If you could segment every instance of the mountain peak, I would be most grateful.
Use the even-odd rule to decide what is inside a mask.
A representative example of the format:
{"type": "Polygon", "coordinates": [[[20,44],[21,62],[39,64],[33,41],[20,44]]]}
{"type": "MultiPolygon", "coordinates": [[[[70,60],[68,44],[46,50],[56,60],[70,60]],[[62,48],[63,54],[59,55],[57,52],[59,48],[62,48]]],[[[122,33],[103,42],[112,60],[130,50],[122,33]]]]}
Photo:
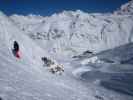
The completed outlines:
{"type": "Polygon", "coordinates": [[[120,9],[114,12],[115,14],[126,15],[133,15],[133,0],[132,0],[127,3],[121,6],[120,9]]]}

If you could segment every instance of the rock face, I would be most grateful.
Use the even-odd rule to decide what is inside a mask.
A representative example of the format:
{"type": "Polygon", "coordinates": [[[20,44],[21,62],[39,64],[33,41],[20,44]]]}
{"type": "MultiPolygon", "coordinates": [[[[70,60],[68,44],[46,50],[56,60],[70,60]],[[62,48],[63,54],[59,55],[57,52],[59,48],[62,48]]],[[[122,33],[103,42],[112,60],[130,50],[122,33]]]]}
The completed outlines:
{"type": "Polygon", "coordinates": [[[116,47],[133,41],[133,11],[132,9],[133,5],[133,1],[130,1],[130,2],[122,6],[120,10],[113,12],[115,13],[101,14],[99,13],[89,14],[79,10],[75,11],[65,11],[61,13],[46,17],[33,15],[26,16],[14,15],[10,16],[10,19],[21,29],[26,33],[33,39],[35,39],[40,45],[40,42],[44,44],[39,46],[46,48],[48,52],[54,54],[75,55],[79,54],[87,50],[89,50],[93,52],[97,52],[108,49],[116,47]]]}

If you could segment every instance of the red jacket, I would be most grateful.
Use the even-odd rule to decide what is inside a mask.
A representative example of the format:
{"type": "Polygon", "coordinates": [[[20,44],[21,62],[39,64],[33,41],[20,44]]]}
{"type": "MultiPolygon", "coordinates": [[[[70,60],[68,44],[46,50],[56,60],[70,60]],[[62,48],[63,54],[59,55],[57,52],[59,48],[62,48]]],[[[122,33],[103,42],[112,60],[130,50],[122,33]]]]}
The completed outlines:
{"type": "Polygon", "coordinates": [[[20,51],[17,51],[16,53],[16,57],[20,59],[20,51]]]}

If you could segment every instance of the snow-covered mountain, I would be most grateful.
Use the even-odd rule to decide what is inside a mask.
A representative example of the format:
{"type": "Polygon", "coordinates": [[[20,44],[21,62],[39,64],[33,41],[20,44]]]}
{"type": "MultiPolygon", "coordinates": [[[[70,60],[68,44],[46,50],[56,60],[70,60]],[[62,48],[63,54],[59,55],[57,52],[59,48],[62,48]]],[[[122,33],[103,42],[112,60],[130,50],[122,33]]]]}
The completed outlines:
{"type": "MultiPolygon", "coordinates": [[[[83,54],[86,54],[90,51],[98,52],[106,49],[113,48],[120,45],[128,43],[133,41],[132,33],[133,31],[133,18],[131,14],[126,15],[116,14],[88,14],[79,10],[75,11],[67,11],[47,17],[32,15],[26,16],[14,15],[9,17],[4,14],[0,12],[0,73],[0,100],[133,100],[132,83],[132,71],[133,73],[132,65],[132,61],[129,63],[130,60],[132,60],[132,55],[133,45],[131,44],[121,46],[117,49],[113,49],[108,51],[99,53],[99,55],[94,53],[94,58],[90,60],[95,63],[89,65],[85,65],[79,64],[83,61],[68,58],[62,55],[67,55],[71,56],[79,54],[87,50],[89,50],[83,54]],[[56,57],[54,60],[63,64],[65,72],[60,77],[56,74],[51,74],[43,64],[40,57],[47,56],[52,59],[54,53],[56,57]],[[18,41],[20,48],[20,53],[21,59],[17,59],[13,54],[12,50],[14,41],[18,41]],[[126,94],[121,94],[121,93],[104,88],[102,86],[121,91],[126,92],[126,94]],[[95,62],[95,60],[99,60],[100,56],[102,60],[104,60],[101,65],[97,67],[97,63],[101,63],[102,62],[95,62]],[[119,64],[116,62],[121,62],[124,64],[119,64]],[[122,52],[124,56],[120,56],[122,52]],[[121,57],[125,57],[124,59],[120,59],[121,57]],[[127,50],[128,48],[128,52],[124,52],[127,50]],[[59,57],[62,59],[57,59],[59,57]],[[130,86],[127,84],[130,83],[130,86]]],[[[91,59],[87,59],[87,61],[91,59]]]]}
{"type": "Polygon", "coordinates": [[[123,5],[122,5],[120,9],[117,9],[119,10],[114,12],[115,14],[126,15],[133,15],[133,0],[132,0],[127,3],[123,5]]]}
{"type": "Polygon", "coordinates": [[[133,24],[132,7],[133,3],[132,1],[126,4],[127,6],[122,6],[120,11],[116,11],[118,12],[124,13],[126,14],[113,13],[115,14],[108,13],[108,14],[93,13],[95,14],[89,14],[79,10],[75,11],[63,11],[62,13],[54,14],[51,16],[46,17],[33,15],[26,16],[18,15],[14,15],[10,16],[10,17],[15,24],[21,29],[27,33],[31,38],[37,40],[38,44],[43,43],[44,44],[40,47],[47,48],[48,52],[55,54],[55,52],[60,54],[71,55],[76,55],[81,53],[84,51],[89,50],[93,52],[97,52],[111,48],[117,47],[117,46],[128,43],[133,41],[133,24]],[[127,14],[122,9],[128,9],[125,11],[129,10],[130,12],[127,14]]]}
{"type": "MultiPolygon", "coordinates": [[[[69,100],[78,100],[76,99],[83,100],[87,100],[89,99],[96,100],[95,95],[95,93],[87,90],[93,90],[85,87],[73,78],[69,76],[71,74],[65,74],[61,76],[53,75],[44,67],[42,66],[43,62],[41,61],[41,57],[44,56],[50,56],[45,51],[45,49],[41,49],[37,44],[26,35],[18,28],[16,26],[8,17],[1,12],[0,13],[0,100],[69,100]],[[17,41],[19,43],[21,55],[21,59],[17,59],[13,54],[12,52],[13,44],[14,41],[17,41]]],[[[119,96],[116,97],[120,98],[119,96]]],[[[131,96],[129,99],[130,100],[131,96]]]]}

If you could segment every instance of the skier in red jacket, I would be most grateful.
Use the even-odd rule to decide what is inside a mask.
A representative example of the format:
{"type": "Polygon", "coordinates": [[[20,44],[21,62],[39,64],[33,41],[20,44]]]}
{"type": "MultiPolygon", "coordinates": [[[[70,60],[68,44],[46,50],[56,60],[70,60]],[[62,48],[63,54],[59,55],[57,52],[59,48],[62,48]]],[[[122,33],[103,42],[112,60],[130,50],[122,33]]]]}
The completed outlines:
{"type": "Polygon", "coordinates": [[[13,52],[14,56],[18,58],[19,60],[20,56],[19,45],[17,41],[14,41],[13,50],[13,52]]]}

